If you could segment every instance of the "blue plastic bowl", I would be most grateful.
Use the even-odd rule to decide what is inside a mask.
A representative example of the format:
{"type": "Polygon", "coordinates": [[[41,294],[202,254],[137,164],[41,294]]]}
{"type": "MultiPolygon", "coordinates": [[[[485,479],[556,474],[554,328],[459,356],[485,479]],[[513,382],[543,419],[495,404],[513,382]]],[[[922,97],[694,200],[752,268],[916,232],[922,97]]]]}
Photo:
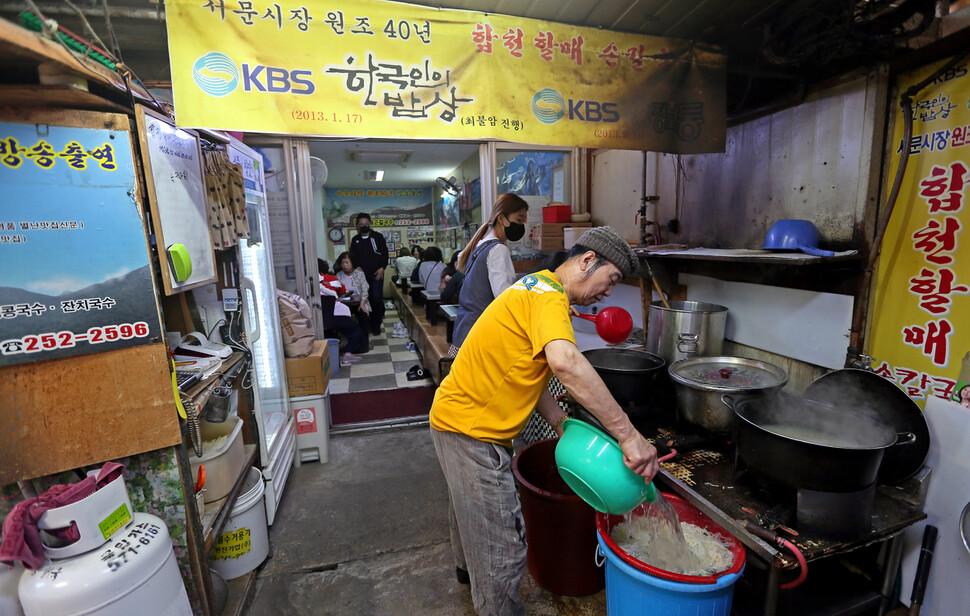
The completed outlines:
{"type": "Polygon", "coordinates": [[[765,237],[763,249],[792,250],[800,250],[802,246],[817,247],[819,236],[816,228],[811,221],[795,219],[784,219],[776,222],[771,226],[765,237]]]}

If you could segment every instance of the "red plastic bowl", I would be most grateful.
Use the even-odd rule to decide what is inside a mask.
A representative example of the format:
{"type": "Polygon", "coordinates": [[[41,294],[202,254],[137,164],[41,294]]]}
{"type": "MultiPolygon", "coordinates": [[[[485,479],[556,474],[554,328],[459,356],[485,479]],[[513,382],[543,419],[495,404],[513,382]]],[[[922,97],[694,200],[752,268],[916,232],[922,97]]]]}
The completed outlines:
{"type": "MultiPolygon", "coordinates": [[[[709,576],[691,576],[660,569],[643,562],[629,555],[612,540],[610,533],[615,526],[624,521],[624,516],[596,513],[597,531],[605,543],[622,561],[640,571],[665,580],[685,583],[706,584],[715,583],[720,577],[741,571],[745,562],[746,553],[742,544],[719,525],[691,504],[674,494],[662,493],[674,508],[682,522],[690,523],[705,529],[718,537],[731,552],[734,558],[731,567],[709,576]]],[[[634,516],[643,515],[648,504],[643,504],[627,515],[634,516]]]]}

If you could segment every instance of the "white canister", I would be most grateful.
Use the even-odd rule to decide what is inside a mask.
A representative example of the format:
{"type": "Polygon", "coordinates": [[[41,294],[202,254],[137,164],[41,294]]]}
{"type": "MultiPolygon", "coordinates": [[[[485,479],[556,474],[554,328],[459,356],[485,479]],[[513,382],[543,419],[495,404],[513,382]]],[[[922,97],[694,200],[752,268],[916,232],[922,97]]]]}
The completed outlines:
{"type": "Polygon", "coordinates": [[[585,232],[589,230],[589,227],[566,227],[563,229],[564,243],[564,249],[568,251],[577,243],[579,237],[585,232]]]}
{"type": "Polygon", "coordinates": [[[135,512],[130,522],[100,547],[80,555],[61,559],[47,558],[37,570],[24,572],[19,584],[19,596],[25,616],[77,616],[95,614],[102,616],[124,616],[146,613],[147,606],[151,606],[152,613],[162,616],[191,616],[192,612],[184,584],[174,556],[172,544],[165,522],[150,514],[135,512]]]}
{"type": "Polygon", "coordinates": [[[269,548],[266,509],[263,502],[265,489],[262,476],[257,468],[251,467],[241,493],[235,503],[223,530],[216,542],[210,557],[210,566],[226,580],[234,579],[250,572],[260,565],[268,555],[269,548]]]}

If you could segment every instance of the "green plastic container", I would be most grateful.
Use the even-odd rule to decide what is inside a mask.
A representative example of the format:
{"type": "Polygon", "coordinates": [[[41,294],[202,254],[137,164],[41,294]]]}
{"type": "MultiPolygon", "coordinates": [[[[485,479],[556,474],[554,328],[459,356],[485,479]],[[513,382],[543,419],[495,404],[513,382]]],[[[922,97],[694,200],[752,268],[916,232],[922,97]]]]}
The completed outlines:
{"type": "Polygon", "coordinates": [[[556,446],[555,459],[559,472],[565,482],[585,501],[596,510],[604,513],[620,515],[630,512],[644,502],[654,502],[657,494],[655,486],[633,472],[624,464],[622,450],[615,440],[599,429],[581,420],[568,419],[563,423],[564,433],[556,446]]]}

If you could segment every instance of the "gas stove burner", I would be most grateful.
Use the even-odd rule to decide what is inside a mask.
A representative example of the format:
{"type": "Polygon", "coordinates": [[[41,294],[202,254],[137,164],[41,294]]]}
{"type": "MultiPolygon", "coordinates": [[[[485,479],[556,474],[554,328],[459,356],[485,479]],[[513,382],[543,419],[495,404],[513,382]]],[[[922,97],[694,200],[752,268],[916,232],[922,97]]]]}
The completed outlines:
{"type": "Polygon", "coordinates": [[[736,460],[735,465],[737,482],[748,487],[760,501],[774,504],[762,516],[768,524],[789,526],[804,534],[812,534],[838,541],[853,540],[866,535],[871,529],[871,519],[875,496],[875,484],[859,491],[843,493],[818,491],[792,487],[765,477],[747,468],[736,460]]]}
{"type": "Polygon", "coordinates": [[[841,540],[848,540],[858,538],[870,532],[875,494],[875,483],[868,487],[855,492],[842,493],[824,492],[802,489],[797,490],[797,529],[841,540]]]}

